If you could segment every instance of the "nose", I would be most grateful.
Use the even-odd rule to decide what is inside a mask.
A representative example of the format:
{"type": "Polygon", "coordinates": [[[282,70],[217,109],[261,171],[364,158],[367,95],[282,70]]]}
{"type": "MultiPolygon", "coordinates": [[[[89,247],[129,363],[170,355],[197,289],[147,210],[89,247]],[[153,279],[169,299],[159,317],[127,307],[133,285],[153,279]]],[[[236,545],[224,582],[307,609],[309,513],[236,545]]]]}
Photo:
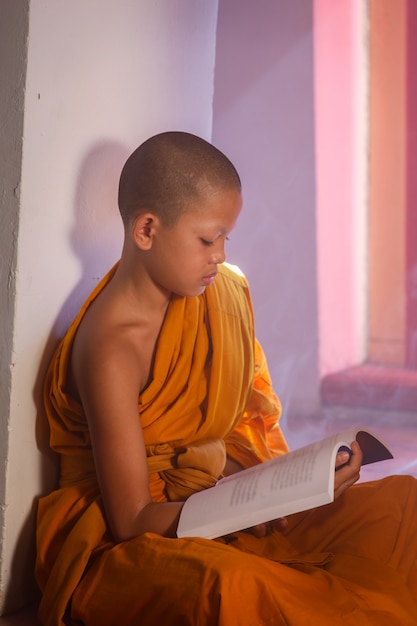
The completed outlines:
{"type": "Polygon", "coordinates": [[[222,242],[213,253],[211,259],[213,264],[219,264],[223,263],[226,259],[226,255],[225,251],[224,242],[222,242]]]}

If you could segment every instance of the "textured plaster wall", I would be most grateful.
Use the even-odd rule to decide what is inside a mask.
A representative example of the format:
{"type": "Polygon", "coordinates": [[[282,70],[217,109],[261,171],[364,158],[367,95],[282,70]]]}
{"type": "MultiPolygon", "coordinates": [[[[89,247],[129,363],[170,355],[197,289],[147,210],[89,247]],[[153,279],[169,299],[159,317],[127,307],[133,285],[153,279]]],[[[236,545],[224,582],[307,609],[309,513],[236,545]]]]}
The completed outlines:
{"type": "MultiPolygon", "coordinates": [[[[26,72],[26,46],[28,22],[28,2],[3,3],[1,8],[0,31],[0,74],[1,78],[0,101],[0,338],[0,544],[4,546],[6,531],[5,523],[8,516],[8,505],[6,497],[6,488],[8,471],[9,433],[12,426],[10,408],[14,362],[13,345],[16,286],[17,243],[18,235],[23,126],[25,76],[26,72]]],[[[4,587],[7,583],[7,575],[1,566],[0,573],[0,603],[2,603],[4,587]]],[[[3,565],[3,553],[0,560],[3,565]]]]}

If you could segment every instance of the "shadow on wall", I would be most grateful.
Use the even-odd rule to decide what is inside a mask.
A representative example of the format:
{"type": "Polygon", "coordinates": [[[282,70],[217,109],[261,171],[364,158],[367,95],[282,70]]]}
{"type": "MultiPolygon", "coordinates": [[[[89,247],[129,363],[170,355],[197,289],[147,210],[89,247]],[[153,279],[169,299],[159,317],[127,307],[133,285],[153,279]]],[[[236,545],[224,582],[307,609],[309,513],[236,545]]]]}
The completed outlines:
{"type": "Polygon", "coordinates": [[[82,265],[81,277],[64,304],[57,319],[54,330],[58,337],[62,336],[86,298],[102,277],[120,256],[123,239],[123,228],[118,209],[118,186],[121,170],[130,153],[125,147],[117,143],[102,143],[95,146],[87,155],[80,169],[74,200],[74,223],[69,237],[72,249],[82,265]]]}
{"type": "Polygon", "coordinates": [[[42,492],[46,493],[56,486],[57,462],[49,447],[49,430],[43,408],[42,395],[43,382],[50,359],[56,346],[89,294],[102,277],[120,256],[123,238],[123,229],[117,203],[118,183],[121,170],[129,154],[125,147],[117,143],[102,143],[95,146],[86,156],[80,168],[74,199],[74,223],[69,235],[71,247],[81,264],[81,277],[63,304],[47,341],[41,362],[39,372],[34,389],[34,398],[37,409],[36,432],[37,444],[44,461],[42,471],[42,492]]]}
{"type": "MultiPolygon", "coordinates": [[[[117,143],[104,142],[94,146],[84,159],[80,168],[74,196],[74,223],[69,235],[71,247],[81,264],[81,275],[79,281],[71,291],[62,306],[47,340],[33,389],[33,396],[36,408],[36,442],[40,455],[40,495],[48,493],[57,487],[58,477],[58,457],[49,448],[49,428],[43,407],[42,394],[45,375],[52,353],[85,299],[100,279],[120,256],[123,237],[123,230],[117,203],[118,182],[121,170],[129,154],[125,147],[117,143]]],[[[30,512],[24,524],[15,548],[5,603],[7,610],[13,610],[36,599],[38,593],[33,577],[35,554],[35,536],[37,497],[33,501],[30,512]]],[[[65,263],[63,263],[62,277],[65,281],[65,263]]]]}

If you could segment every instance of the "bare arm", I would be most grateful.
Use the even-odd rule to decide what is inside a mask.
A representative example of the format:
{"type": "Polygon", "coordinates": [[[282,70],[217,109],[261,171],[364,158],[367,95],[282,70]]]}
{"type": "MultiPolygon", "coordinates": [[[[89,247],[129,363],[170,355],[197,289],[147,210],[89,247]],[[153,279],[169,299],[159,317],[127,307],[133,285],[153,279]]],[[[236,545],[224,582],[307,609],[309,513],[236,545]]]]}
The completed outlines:
{"type": "Polygon", "coordinates": [[[116,541],[124,541],[149,531],[168,536],[175,536],[182,503],[153,503],[151,499],[145,445],[137,407],[139,390],[144,383],[138,356],[131,344],[118,338],[93,343],[94,351],[89,344],[74,354],[74,372],[79,394],[88,420],[98,480],[106,514],[112,532],[116,541]]]}

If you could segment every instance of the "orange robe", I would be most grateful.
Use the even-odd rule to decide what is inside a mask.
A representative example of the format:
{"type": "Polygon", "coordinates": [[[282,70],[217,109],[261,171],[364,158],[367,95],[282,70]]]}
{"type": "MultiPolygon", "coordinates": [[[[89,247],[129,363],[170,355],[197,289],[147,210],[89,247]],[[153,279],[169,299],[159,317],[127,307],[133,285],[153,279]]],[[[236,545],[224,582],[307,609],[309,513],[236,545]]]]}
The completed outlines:
{"type": "MultiPolygon", "coordinates": [[[[60,488],[39,501],[36,576],[43,595],[38,617],[45,626],[82,623],[88,626],[208,625],[352,624],[417,625],[417,523],[417,485],[412,478],[397,478],[356,486],[332,505],[292,517],[285,533],[275,532],[261,540],[241,531],[226,540],[170,539],[150,533],[116,545],[108,529],[95,474],[87,422],[81,405],[65,391],[72,341],[87,308],[114,275],[112,269],[89,298],[58,347],[48,370],[45,386],[45,406],[51,428],[51,447],[61,455],[60,488]]],[[[221,473],[226,453],[246,467],[288,451],[278,424],[280,405],[273,391],[263,353],[254,336],[253,315],[247,283],[243,277],[223,265],[214,285],[197,298],[173,298],[159,337],[151,384],[139,395],[138,408],[146,444],[152,497],[156,501],[185,499],[192,492],[213,485],[221,473]]]]}

